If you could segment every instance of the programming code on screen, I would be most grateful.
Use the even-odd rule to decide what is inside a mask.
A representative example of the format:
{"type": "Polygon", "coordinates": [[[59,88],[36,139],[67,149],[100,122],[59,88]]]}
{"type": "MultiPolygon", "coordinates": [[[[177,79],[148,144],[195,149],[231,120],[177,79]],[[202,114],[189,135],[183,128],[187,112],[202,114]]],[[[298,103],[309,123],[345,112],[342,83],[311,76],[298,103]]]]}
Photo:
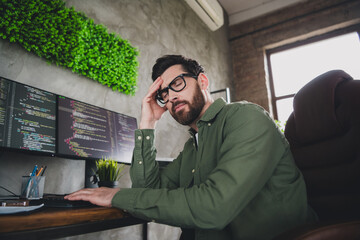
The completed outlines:
{"type": "Polygon", "coordinates": [[[136,118],[117,113],[98,107],[60,96],[58,98],[58,154],[88,158],[92,158],[96,159],[105,157],[114,159],[120,162],[130,163],[134,144],[134,132],[137,127],[136,118]]]}
{"type": "Polygon", "coordinates": [[[22,84],[17,83],[0,77],[0,146],[18,149],[55,153],[55,146],[56,140],[55,136],[56,132],[56,95],[45,91],[22,84]]]}

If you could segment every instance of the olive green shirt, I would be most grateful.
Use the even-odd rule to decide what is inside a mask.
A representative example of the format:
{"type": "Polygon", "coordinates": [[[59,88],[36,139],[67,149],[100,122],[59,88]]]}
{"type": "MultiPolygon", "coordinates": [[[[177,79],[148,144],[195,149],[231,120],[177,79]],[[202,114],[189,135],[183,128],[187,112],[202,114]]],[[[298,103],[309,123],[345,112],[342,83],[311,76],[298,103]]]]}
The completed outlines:
{"type": "Polygon", "coordinates": [[[131,189],[121,189],[114,197],[112,201],[113,206],[127,210],[133,215],[141,218],[184,228],[195,228],[195,239],[269,239],[299,224],[315,220],[316,216],[308,206],[305,184],[301,173],[295,165],[287,141],[265,110],[258,106],[247,102],[226,104],[223,99],[219,99],[210,106],[197,124],[198,130],[198,145],[194,135],[194,131],[190,131],[191,137],[185,144],[184,148],[177,158],[164,169],[160,170],[156,159],[156,150],[154,146],[154,130],[135,130],[135,145],[132,165],[130,171],[133,185],[131,189]]]}

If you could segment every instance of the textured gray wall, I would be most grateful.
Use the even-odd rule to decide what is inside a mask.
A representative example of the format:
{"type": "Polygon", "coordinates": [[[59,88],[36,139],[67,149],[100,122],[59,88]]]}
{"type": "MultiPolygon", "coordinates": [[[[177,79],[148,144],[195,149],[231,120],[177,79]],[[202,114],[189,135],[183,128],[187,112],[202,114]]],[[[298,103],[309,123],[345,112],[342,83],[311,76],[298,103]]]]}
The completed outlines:
{"type": "MultiPolygon", "coordinates": [[[[122,37],[129,40],[131,44],[139,49],[140,54],[139,59],[138,90],[135,96],[129,96],[116,92],[90,79],[75,74],[68,70],[48,63],[31,53],[27,52],[19,46],[4,40],[0,40],[0,76],[7,78],[58,94],[111,110],[133,116],[139,121],[141,101],[152,81],[150,77],[152,65],[157,58],[165,54],[181,54],[196,59],[203,65],[210,80],[210,89],[215,90],[232,86],[232,72],[227,27],[223,27],[215,32],[211,32],[186,3],[180,0],[66,0],[67,6],[74,6],[75,10],[83,12],[96,23],[105,25],[110,31],[117,33],[122,37]]],[[[8,188],[16,193],[20,193],[20,182],[21,176],[28,173],[35,164],[42,165],[48,165],[45,189],[45,193],[68,193],[84,187],[85,161],[31,155],[15,153],[1,152],[0,157],[0,185],[8,188]]],[[[156,142],[159,158],[173,158],[177,156],[188,136],[187,127],[179,126],[168,113],[158,124],[156,134],[156,142]]],[[[65,239],[141,239],[141,225],[71,237],[65,239]]],[[[155,224],[149,224],[149,239],[178,239],[180,231],[178,228],[155,224]]],[[[121,179],[121,187],[130,187],[131,183],[128,173],[121,179]]]]}

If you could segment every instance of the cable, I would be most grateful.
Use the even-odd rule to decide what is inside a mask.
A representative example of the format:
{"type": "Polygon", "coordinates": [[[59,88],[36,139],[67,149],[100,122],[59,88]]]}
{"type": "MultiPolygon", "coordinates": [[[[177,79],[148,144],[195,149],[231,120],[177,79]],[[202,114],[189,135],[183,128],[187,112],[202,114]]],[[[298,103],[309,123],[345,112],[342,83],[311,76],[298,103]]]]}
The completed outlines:
{"type": "Polygon", "coordinates": [[[4,187],[0,186],[0,188],[1,188],[10,193],[14,196],[18,197],[18,195],[17,195],[11,191],[7,189],[4,187]]]}

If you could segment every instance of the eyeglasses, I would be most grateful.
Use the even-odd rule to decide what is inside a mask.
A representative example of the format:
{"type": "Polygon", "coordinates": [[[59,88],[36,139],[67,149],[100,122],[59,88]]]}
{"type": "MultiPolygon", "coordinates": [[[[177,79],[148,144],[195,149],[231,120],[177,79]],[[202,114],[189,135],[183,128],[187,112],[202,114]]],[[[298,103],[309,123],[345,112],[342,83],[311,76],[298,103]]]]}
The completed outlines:
{"type": "Polygon", "coordinates": [[[166,104],[169,100],[169,89],[170,89],[175,92],[179,92],[183,90],[186,86],[186,82],[184,78],[185,77],[191,77],[197,80],[197,76],[193,75],[194,74],[184,73],[186,74],[181,74],[174,78],[167,87],[161,90],[158,90],[157,94],[155,98],[162,104],[166,104]]]}

